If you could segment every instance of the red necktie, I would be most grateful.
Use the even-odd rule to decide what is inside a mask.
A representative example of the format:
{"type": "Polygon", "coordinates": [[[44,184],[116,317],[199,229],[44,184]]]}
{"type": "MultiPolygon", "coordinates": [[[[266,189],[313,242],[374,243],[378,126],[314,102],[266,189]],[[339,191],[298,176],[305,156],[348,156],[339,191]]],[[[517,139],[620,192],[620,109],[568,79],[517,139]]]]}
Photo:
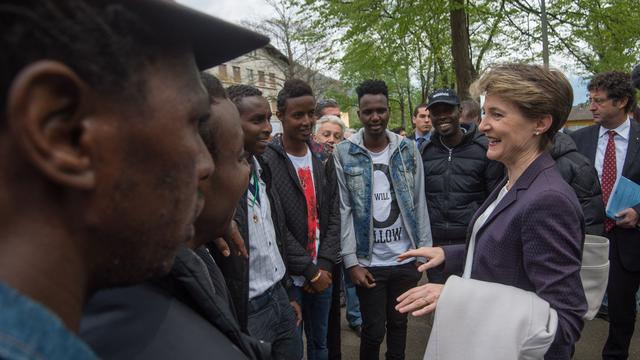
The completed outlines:
{"type": "MultiPolygon", "coordinates": [[[[616,180],[616,173],[617,169],[616,162],[616,152],[614,139],[616,132],[609,129],[608,134],[609,136],[604,156],[602,172],[602,196],[605,207],[607,204],[616,180]]],[[[607,217],[604,223],[605,232],[609,232],[615,227],[615,221],[607,217]]]]}

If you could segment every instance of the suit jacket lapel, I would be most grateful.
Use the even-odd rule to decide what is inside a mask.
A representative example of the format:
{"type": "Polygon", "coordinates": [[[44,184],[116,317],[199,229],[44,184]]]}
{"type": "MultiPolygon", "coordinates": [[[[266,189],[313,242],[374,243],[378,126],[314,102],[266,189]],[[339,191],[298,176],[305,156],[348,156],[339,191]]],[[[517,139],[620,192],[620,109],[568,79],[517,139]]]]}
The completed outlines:
{"type": "Polygon", "coordinates": [[[585,147],[585,153],[591,162],[592,165],[595,164],[595,160],[599,138],[599,134],[600,126],[595,126],[591,128],[591,133],[586,142],[585,147]]]}
{"type": "Polygon", "coordinates": [[[622,173],[626,174],[633,163],[637,155],[640,150],[640,125],[632,120],[629,134],[628,147],[626,155],[622,173]]]}

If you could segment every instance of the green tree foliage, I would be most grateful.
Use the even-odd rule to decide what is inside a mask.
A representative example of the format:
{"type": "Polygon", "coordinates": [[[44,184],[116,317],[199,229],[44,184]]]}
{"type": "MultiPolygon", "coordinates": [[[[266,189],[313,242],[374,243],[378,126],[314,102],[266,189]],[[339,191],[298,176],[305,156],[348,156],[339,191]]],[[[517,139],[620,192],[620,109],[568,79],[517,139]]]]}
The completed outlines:
{"type": "Polygon", "coordinates": [[[629,71],[640,59],[640,0],[620,1],[596,0],[559,0],[552,3],[549,10],[554,33],[555,49],[563,52],[573,58],[587,75],[605,71],[616,70],[629,71]]]}
{"type": "MultiPolygon", "coordinates": [[[[384,79],[389,86],[392,109],[392,126],[409,127],[412,107],[425,100],[429,92],[441,87],[460,87],[474,79],[489,65],[507,61],[542,62],[542,52],[540,0],[295,0],[305,21],[316,31],[324,36],[324,50],[320,57],[339,70],[341,78],[347,87],[353,88],[361,81],[368,78],[384,79]],[[465,42],[462,46],[453,46],[461,37],[465,42]],[[458,81],[462,73],[471,80],[458,81]],[[462,61],[453,61],[456,56],[462,56],[462,61]],[[467,18],[462,22],[461,13],[467,18]]],[[[554,59],[563,58],[562,64],[552,62],[552,66],[564,65],[573,72],[587,77],[592,74],[613,69],[627,71],[640,60],[640,0],[546,0],[550,47],[554,59]]],[[[464,95],[466,89],[456,89],[464,95]]]]}

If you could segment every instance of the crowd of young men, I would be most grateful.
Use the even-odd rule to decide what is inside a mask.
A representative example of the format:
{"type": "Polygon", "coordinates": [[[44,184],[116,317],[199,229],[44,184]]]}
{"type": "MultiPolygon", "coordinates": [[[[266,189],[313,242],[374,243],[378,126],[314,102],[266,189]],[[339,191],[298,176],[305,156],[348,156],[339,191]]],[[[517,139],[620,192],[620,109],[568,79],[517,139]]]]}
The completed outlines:
{"type": "MultiPolygon", "coordinates": [[[[488,141],[477,130],[479,104],[461,99],[450,89],[435,90],[413,113],[414,134],[406,138],[387,130],[390,114],[388,88],[382,80],[365,80],[357,87],[358,117],[364,127],[348,139],[337,102],[317,99],[309,85],[298,79],[287,80],[278,94],[276,114],[283,126],[283,133],[271,138],[272,109],[259,89],[243,84],[224,89],[217,79],[200,71],[265,45],[267,38],[171,2],[153,0],[96,2],[46,0],[3,5],[0,11],[4,58],[0,128],[0,322],[0,359],[186,358],[270,359],[340,359],[340,291],[344,288],[349,326],[361,335],[360,359],[377,359],[386,335],[387,359],[404,359],[408,318],[395,310],[397,297],[417,284],[422,274],[415,268],[426,259],[396,260],[410,248],[465,242],[469,219],[503,176],[502,167],[484,157],[488,141]]],[[[621,175],[640,184],[640,125],[628,115],[635,110],[635,93],[628,74],[612,72],[596,75],[588,85],[590,108],[597,124],[570,134],[558,134],[553,152],[559,170],[579,195],[590,233],[606,235],[611,241],[611,269],[608,288],[610,328],[603,358],[626,359],[635,321],[635,295],[640,284],[639,204],[616,214],[616,219],[604,219],[604,206],[621,175]]],[[[430,282],[444,282],[447,276],[435,268],[427,274],[430,282]]]]}

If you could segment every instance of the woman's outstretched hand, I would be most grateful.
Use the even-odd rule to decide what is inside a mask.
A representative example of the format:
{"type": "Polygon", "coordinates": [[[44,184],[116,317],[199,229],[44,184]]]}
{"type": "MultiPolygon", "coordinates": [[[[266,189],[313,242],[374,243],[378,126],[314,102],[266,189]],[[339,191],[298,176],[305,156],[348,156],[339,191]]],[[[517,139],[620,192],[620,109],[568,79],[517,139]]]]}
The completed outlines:
{"type": "Polygon", "coordinates": [[[423,257],[428,260],[426,263],[422,264],[418,267],[418,271],[422,272],[428,269],[436,267],[444,262],[445,258],[444,250],[440,247],[421,247],[421,248],[410,250],[398,256],[397,262],[403,261],[408,258],[417,257],[423,257]]]}
{"type": "Polygon", "coordinates": [[[401,313],[411,312],[412,316],[421,316],[433,312],[437,306],[437,302],[443,288],[443,284],[435,284],[429,283],[424,285],[415,287],[407,291],[397,298],[398,303],[395,308],[395,309],[401,313]]]}

